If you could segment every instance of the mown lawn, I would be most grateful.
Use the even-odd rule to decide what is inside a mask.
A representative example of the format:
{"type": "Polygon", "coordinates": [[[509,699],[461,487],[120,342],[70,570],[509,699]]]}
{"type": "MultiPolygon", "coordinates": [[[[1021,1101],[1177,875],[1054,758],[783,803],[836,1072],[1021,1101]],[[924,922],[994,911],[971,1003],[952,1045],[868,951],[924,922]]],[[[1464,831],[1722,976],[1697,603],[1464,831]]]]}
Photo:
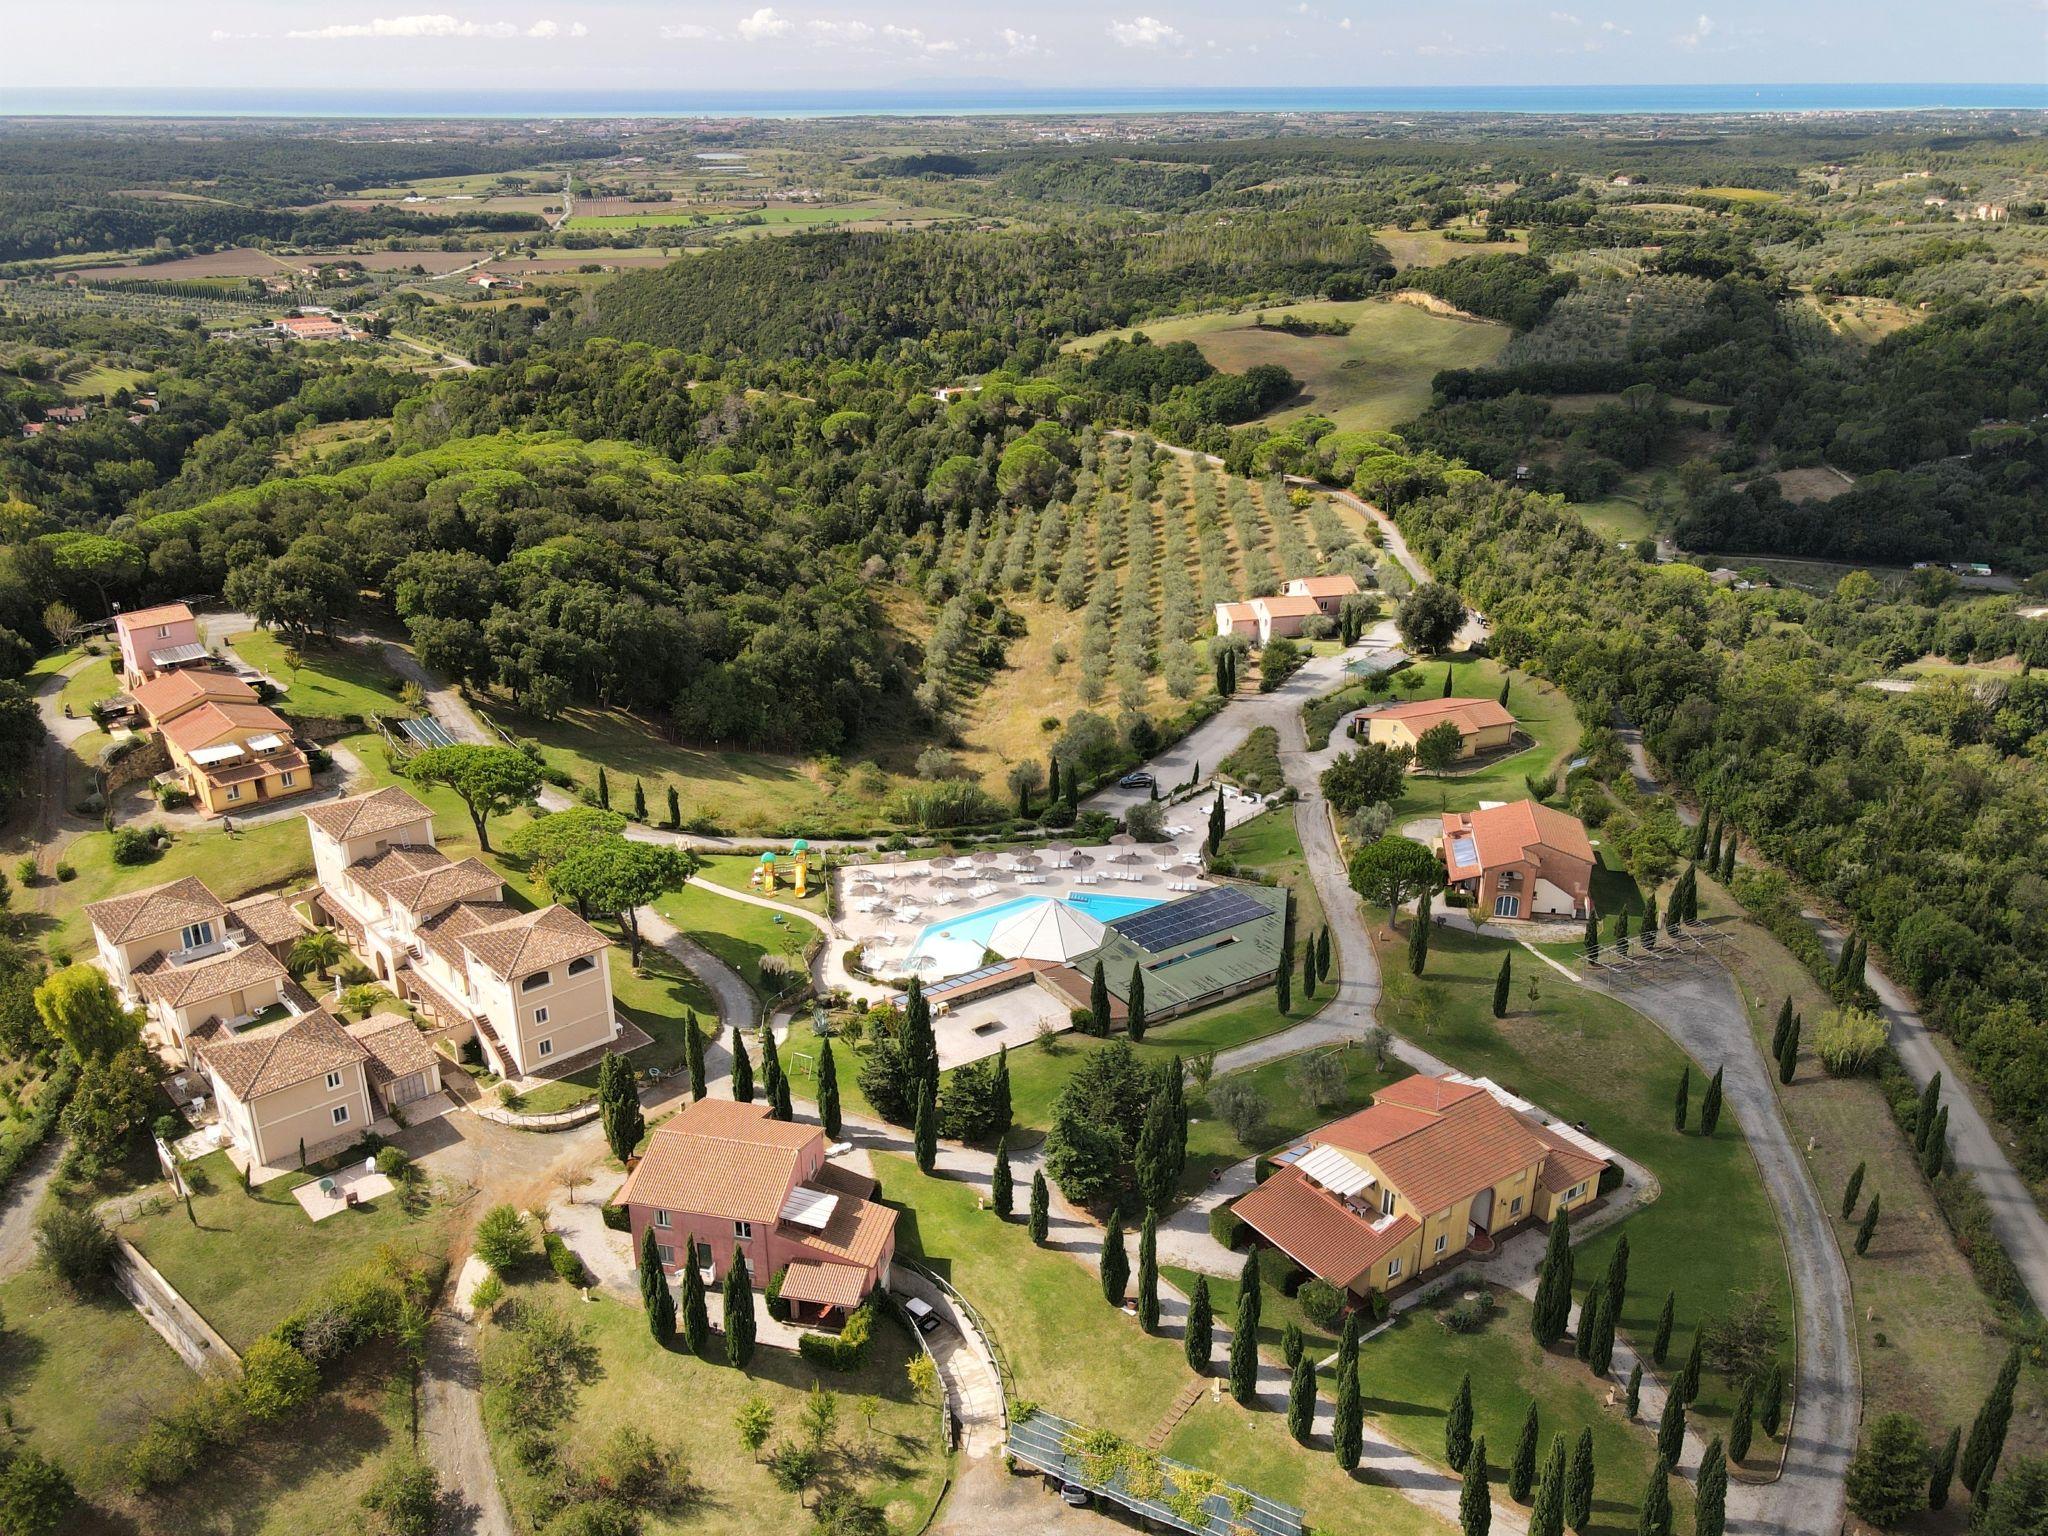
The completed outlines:
{"type": "Polygon", "coordinates": [[[399,694],[399,679],[385,664],[377,646],[341,640],[307,643],[300,652],[300,663],[295,669],[286,657],[287,645],[270,631],[251,631],[228,638],[227,644],[248,663],[270,676],[286,691],[276,703],[281,713],[326,718],[401,714],[406,709],[399,694]]]}
{"type": "Polygon", "coordinates": [[[60,706],[69,708],[73,716],[83,718],[89,715],[93,705],[107,700],[119,691],[114,656],[108,655],[89,660],[67,679],[59,697],[60,706]]]}
{"type": "Polygon", "coordinates": [[[799,962],[805,946],[818,932],[805,921],[692,886],[664,895],[654,905],[658,912],[736,970],[758,995],[764,995],[760,966],[764,955],[782,955],[799,962]]]}
{"type": "MultiPolygon", "coordinates": [[[[806,896],[798,899],[793,890],[793,856],[778,852],[776,860],[778,871],[775,889],[769,893],[750,883],[750,877],[760,863],[759,854],[701,854],[698,877],[725,888],[757,895],[823,915],[828,873],[822,853],[813,853],[809,861],[806,896]]],[[[665,813],[665,808],[651,805],[650,809],[657,819],[665,813]]]]}
{"type": "Polygon", "coordinates": [[[1256,1090],[1267,1107],[1264,1119],[1248,1138],[1242,1138],[1227,1124],[1210,1112],[1202,1095],[1190,1090],[1190,1107],[1194,1116],[1189,1129],[1187,1168],[1181,1185],[1189,1194],[1206,1183],[1211,1173],[1260,1153],[1283,1148],[1316,1127],[1365,1107],[1373,1094],[1390,1081],[1408,1074],[1395,1063],[1392,1070],[1380,1070],[1371,1052],[1358,1045],[1342,1045],[1282,1058],[1214,1081],[1243,1081],[1256,1090]],[[1342,1072],[1342,1090],[1318,1103],[1309,1102],[1299,1074],[1305,1060],[1335,1054],[1342,1072]]]}
{"type": "MultiPolygon", "coordinates": [[[[1531,1400],[1539,1413],[1539,1470],[1554,1434],[1563,1433],[1569,1451],[1584,1428],[1593,1430],[1596,1474],[1596,1531],[1633,1534],[1643,1491],[1655,1467],[1654,1422],[1630,1423],[1604,1403],[1607,1388],[1566,1349],[1543,1351],[1529,1334],[1529,1304],[1517,1295],[1496,1291],[1498,1307],[1491,1321],[1473,1333],[1455,1333],[1442,1324],[1440,1310],[1420,1305],[1400,1314],[1391,1326],[1361,1346],[1359,1376],[1367,1421],[1417,1455],[1443,1464],[1445,1415],[1463,1377],[1469,1373],[1473,1387],[1474,1433],[1485,1437],[1494,1497],[1508,1503],[1507,1474],[1531,1400]]],[[[1310,1324],[1293,1300],[1270,1284],[1264,1288],[1260,1330],[1261,1351],[1280,1360],[1282,1332],[1290,1320],[1300,1327],[1319,1363],[1336,1351],[1336,1337],[1310,1324]]],[[[1208,1283],[1218,1318],[1236,1316],[1238,1282],[1211,1276],[1208,1283]]],[[[1675,1477],[1669,1485],[1678,1514],[1676,1529],[1690,1530],[1688,1483],[1675,1477]]],[[[1164,1273],[1182,1290],[1193,1284],[1193,1274],[1170,1267],[1164,1273]]],[[[1320,1373],[1319,1390],[1334,1398],[1335,1381],[1327,1368],[1320,1373]]]]}
{"type": "MultiPolygon", "coordinates": [[[[906,1368],[917,1346],[890,1314],[877,1319],[874,1347],[864,1368],[845,1374],[819,1370],[792,1353],[761,1346],[744,1374],[724,1364],[717,1335],[711,1360],[663,1348],[652,1339],[642,1310],[602,1297],[585,1304],[567,1287],[550,1280],[524,1282],[513,1288],[519,1301],[552,1301],[580,1325],[594,1357],[591,1372],[573,1392],[573,1408],[554,1435],[564,1460],[588,1458],[617,1430],[635,1427],[682,1448],[700,1497],[681,1511],[650,1514],[644,1525],[649,1533],[810,1530],[812,1522],[797,1496],[779,1491],[765,1466],[741,1444],[732,1424],[741,1404],[757,1393],[775,1410],[774,1443],[799,1437],[804,1399],[815,1383],[838,1400],[838,1418],[828,1456],[833,1481],[853,1486],[884,1508],[892,1531],[920,1531],[943,1486],[949,1461],[936,1405],[913,1397],[906,1368]],[[871,1438],[856,1406],[862,1397],[876,1398],[878,1409],[871,1438]]],[[[539,1486],[510,1453],[508,1427],[496,1415],[487,1415],[494,1457],[514,1507],[532,1508],[539,1486]]]]}
{"type": "MultiPolygon", "coordinates": [[[[1178,1338],[1148,1338],[1132,1318],[1106,1304],[1093,1268],[1031,1243],[1021,1221],[1006,1223],[976,1206],[975,1191],[963,1183],[920,1175],[908,1159],[880,1154],[873,1161],[886,1200],[899,1207],[898,1253],[923,1259],[965,1294],[986,1319],[1008,1360],[1019,1396],[1067,1418],[1111,1429],[1141,1443],[1190,1377],[1178,1338]]],[[[1281,1414],[1247,1412],[1229,1404],[1229,1431],[1195,1437],[1184,1423],[1168,1451],[1239,1483],[1306,1506],[1314,1529],[1349,1536],[1405,1536],[1443,1529],[1394,1491],[1341,1475],[1327,1451],[1302,1448],[1290,1441],[1281,1414]]]]}
{"type": "Polygon", "coordinates": [[[194,1193],[190,1220],[182,1203],[170,1201],[118,1228],[237,1351],[245,1349],[336,1277],[371,1261],[387,1242],[427,1254],[440,1252],[449,1238],[451,1210],[434,1200],[409,1214],[396,1192],[314,1224],[291,1193],[310,1176],[293,1173],[247,1191],[224,1153],[215,1153],[190,1165],[194,1193]]]}
{"type": "MultiPolygon", "coordinates": [[[[1621,1331],[1647,1350],[1667,1290],[1678,1295],[1670,1360],[1682,1360],[1700,1323],[1760,1285],[1770,1289],[1789,1331],[1791,1304],[1782,1242],[1751,1152],[1730,1118],[1713,1138],[1672,1130],[1672,1099],[1687,1058],[1653,1023],[1616,1002],[1580,988],[1516,946],[1448,929],[1434,931],[1424,978],[1412,978],[1406,962],[1406,929],[1389,942],[1384,926],[1373,925],[1386,984],[1383,1017],[1389,1027],[1462,1070],[1488,1076],[1647,1166],[1660,1182],[1660,1196],[1625,1221],[1576,1244],[1579,1289],[1602,1271],[1621,1231],[1628,1234],[1631,1252],[1621,1331]],[[1507,1018],[1494,1020],[1490,1001],[1502,955],[1513,950],[1516,976],[1507,1018]],[[1539,997],[1530,1002],[1526,982],[1535,975],[1539,997]]],[[[1706,1436],[1723,1431],[1734,1392],[1710,1370],[1694,1414],[1706,1436]]],[[[1695,1105],[1706,1073],[1694,1062],[1695,1105]]]]}
{"type": "MultiPolygon", "coordinates": [[[[1519,731],[1533,739],[1533,745],[1473,768],[1454,768],[1443,775],[1411,773],[1404,793],[1394,804],[1396,824],[1417,817],[1475,809],[1482,801],[1509,801],[1528,798],[1526,779],[1560,771],[1580,740],[1581,728],[1569,700],[1550,683],[1510,672],[1508,708],[1516,718],[1519,731]]],[[[1442,696],[1445,670],[1451,672],[1453,696],[1493,699],[1499,695],[1505,669],[1491,659],[1418,663],[1411,671],[1425,683],[1411,694],[1394,688],[1386,698],[1432,699],[1442,696]]]]}
{"type": "Polygon", "coordinates": [[[1293,806],[1283,805],[1268,810],[1226,832],[1222,845],[1222,857],[1259,881],[1288,886],[1295,894],[1297,936],[1318,934],[1324,924],[1323,908],[1317,889],[1306,868],[1293,806]]]}

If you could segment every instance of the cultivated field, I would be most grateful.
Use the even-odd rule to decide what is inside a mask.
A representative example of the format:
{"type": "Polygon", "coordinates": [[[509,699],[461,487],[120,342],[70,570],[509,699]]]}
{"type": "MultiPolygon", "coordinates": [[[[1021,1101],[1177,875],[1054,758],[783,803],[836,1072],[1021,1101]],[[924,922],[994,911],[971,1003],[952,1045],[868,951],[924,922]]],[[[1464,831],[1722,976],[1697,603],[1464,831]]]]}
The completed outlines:
{"type": "Polygon", "coordinates": [[[1513,235],[1505,241],[1481,243],[1450,238],[1450,232],[1472,228],[1461,221],[1446,230],[1418,230],[1384,229],[1375,232],[1375,236],[1398,268],[1440,265],[1464,256],[1527,251],[1525,236],[1513,235]]]}
{"type": "Polygon", "coordinates": [[[72,269],[71,275],[83,278],[182,280],[222,277],[270,277],[294,275],[309,269],[314,260],[305,257],[283,258],[256,248],[239,248],[153,263],[140,263],[72,269]]]}
{"type": "Polygon", "coordinates": [[[1486,367],[1508,341],[1508,328],[1493,323],[1432,314],[1416,306],[1380,299],[1351,302],[1311,302],[1263,310],[1269,322],[1290,314],[1309,321],[1342,320],[1352,324],[1348,336],[1297,336],[1256,326],[1257,311],[1162,320],[1081,339],[1072,345],[1090,351],[1112,336],[1128,337],[1135,328],[1160,344],[1192,339],[1217,368],[1235,373],[1264,363],[1285,366],[1302,384],[1302,392],[1269,419],[1283,421],[1311,413],[1330,417],[1344,430],[1385,430],[1411,418],[1429,403],[1431,378],[1443,369],[1486,367]]]}

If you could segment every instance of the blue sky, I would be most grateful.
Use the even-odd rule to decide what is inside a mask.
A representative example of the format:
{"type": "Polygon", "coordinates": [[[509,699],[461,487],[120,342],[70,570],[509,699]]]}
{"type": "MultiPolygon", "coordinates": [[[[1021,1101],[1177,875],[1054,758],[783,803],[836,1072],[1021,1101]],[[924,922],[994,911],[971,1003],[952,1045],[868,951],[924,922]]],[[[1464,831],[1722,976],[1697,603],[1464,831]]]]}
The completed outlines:
{"type": "Polygon", "coordinates": [[[297,85],[471,88],[889,87],[909,83],[1009,83],[1034,86],[1581,84],[1769,82],[2019,82],[2048,80],[2048,0],[1687,0],[1611,0],[1442,0],[1426,6],[1373,0],[1031,0],[780,0],[776,5],[597,0],[64,0],[11,7],[0,85],[297,85]]]}

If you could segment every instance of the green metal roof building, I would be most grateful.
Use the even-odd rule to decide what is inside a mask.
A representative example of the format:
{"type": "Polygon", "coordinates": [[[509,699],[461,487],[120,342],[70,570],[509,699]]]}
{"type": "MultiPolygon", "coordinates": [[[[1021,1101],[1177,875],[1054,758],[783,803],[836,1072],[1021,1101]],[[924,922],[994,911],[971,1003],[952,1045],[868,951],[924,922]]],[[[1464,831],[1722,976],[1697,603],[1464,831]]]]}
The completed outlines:
{"type": "Polygon", "coordinates": [[[1133,968],[1143,967],[1146,1013],[1154,1023],[1252,991],[1272,981],[1279,964],[1284,933],[1286,890],[1277,886],[1228,884],[1111,921],[1107,940],[1096,950],[1072,961],[1073,970],[1091,977],[1098,959],[1102,962],[1106,984],[1119,1001],[1127,1001],[1133,968]]]}

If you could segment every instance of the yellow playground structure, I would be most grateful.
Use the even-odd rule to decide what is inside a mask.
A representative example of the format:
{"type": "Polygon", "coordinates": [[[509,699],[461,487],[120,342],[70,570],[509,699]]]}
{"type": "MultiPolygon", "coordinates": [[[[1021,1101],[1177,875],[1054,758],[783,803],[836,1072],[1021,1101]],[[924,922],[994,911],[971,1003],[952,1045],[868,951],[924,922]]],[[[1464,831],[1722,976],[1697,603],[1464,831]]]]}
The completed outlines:
{"type": "MultiPolygon", "coordinates": [[[[800,838],[793,842],[790,852],[793,868],[791,876],[792,893],[799,899],[805,898],[808,890],[810,852],[807,840],[800,838]]],[[[766,896],[776,892],[780,863],[778,855],[773,851],[763,851],[748,882],[766,896]]]]}

